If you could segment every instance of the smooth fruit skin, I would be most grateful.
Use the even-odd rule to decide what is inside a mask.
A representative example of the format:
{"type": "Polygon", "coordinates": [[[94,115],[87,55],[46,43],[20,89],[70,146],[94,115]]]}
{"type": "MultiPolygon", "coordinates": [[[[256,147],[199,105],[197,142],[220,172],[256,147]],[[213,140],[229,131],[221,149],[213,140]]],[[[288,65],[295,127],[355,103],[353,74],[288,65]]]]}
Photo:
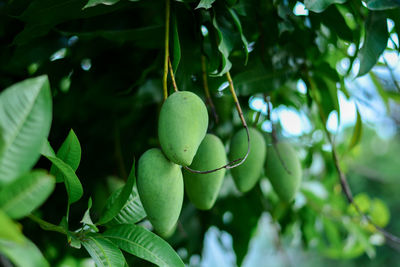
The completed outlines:
{"type": "Polygon", "coordinates": [[[206,106],[200,98],[194,93],[186,91],[180,91],[174,93],[168,97],[161,108],[158,126],[158,134],[161,147],[167,158],[178,165],[187,166],[191,164],[199,146],[206,134],[208,126],[208,114],[206,106]]]}
{"type": "Polygon", "coordinates": [[[172,233],[181,211],[184,194],[184,188],[181,167],[169,161],[164,155],[160,149],[154,148],[148,150],[140,157],[138,165],[138,171],[137,182],[138,192],[144,208],[147,214],[147,217],[152,224],[156,232],[163,236],[167,236],[172,233]]]}
{"type": "Polygon", "coordinates": [[[285,142],[281,142],[271,145],[268,149],[266,164],[266,174],[270,181],[275,191],[283,202],[290,202],[294,197],[299,188],[301,182],[302,176],[302,172],[301,165],[296,152],[290,144],[285,142]],[[278,156],[277,150],[280,152],[278,156]]]}
{"type": "MultiPolygon", "coordinates": [[[[183,173],[185,188],[187,194],[190,200],[198,209],[205,210],[211,209],[216,200],[226,172],[226,169],[222,169],[218,171],[206,174],[198,174],[190,172],[184,169],[183,173]]],[[[227,158],[224,146],[221,140],[216,136],[212,134],[207,134],[200,145],[191,165],[190,168],[196,170],[203,171],[215,169],[224,165],[227,163],[227,158]]]]}
{"type": "MultiPolygon", "coordinates": [[[[238,190],[244,193],[252,189],[259,179],[263,168],[266,156],[266,144],[264,139],[262,135],[259,131],[254,128],[249,128],[250,140],[250,152],[245,162],[236,168],[230,169],[236,186],[238,190]]],[[[248,148],[248,144],[246,130],[242,129],[235,134],[231,140],[229,158],[231,161],[239,158],[243,158],[246,153],[248,148]]]]}

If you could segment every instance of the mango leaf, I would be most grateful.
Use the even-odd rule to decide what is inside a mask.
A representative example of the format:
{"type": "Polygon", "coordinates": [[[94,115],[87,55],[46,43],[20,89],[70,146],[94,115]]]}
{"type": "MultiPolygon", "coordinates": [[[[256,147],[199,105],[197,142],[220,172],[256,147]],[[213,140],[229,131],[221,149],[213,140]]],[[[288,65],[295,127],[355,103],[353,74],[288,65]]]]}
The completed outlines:
{"type": "MultiPolygon", "coordinates": [[[[87,8],[96,6],[101,4],[104,5],[113,5],[119,2],[121,0],[89,0],[85,6],[81,9],[85,9],[87,8]]],[[[140,0],[128,0],[134,2],[138,1],[140,0]]]]}
{"type": "Polygon", "coordinates": [[[365,37],[363,45],[359,52],[360,67],[359,71],[358,76],[362,76],[369,72],[374,65],[375,65],[383,51],[385,50],[387,44],[388,34],[386,17],[385,13],[377,11],[370,11],[366,21],[365,30],[365,37]]]}
{"type": "Polygon", "coordinates": [[[365,0],[368,9],[373,10],[383,10],[397,8],[395,7],[400,7],[400,0],[365,0]]]}
{"type": "MultiPolygon", "coordinates": [[[[107,223],[107,226],[111,226],[121,224],[134,224],[142,220],[146,217],[146,213],[140,200],[136,187],[134,187],[128,199],[124,205],[121,209],[109,223],[107,223]]],[[[119,188],[121,189],[116,190],[111,197],[111,201],[106,204],[111,205],[114,203],[114,199],[118,198],[118,197],[121,192],[123,188],[119,188]]]]}
{"type": "Polygon", "coordinates": [[[13,85],[3,91],[0,95],[0,134],[1,138],[0,147],[0,186],[13,181],[22,174],[30,170],[37,161],[40,156],[40,151],[48,136],[50,129],[52,118],[52,101],[49,83],[46,75],[29,79],[13,85]]]}
{"type": "Polygon", "coordinates": [[[238,29],[242,41],[245,54],[245,65],[247,65],[248,59],[248,43],[246,37],[244,36],[240,20],[239,18],[233,9],[229,8],[228,9],[228,10],[232,17],[236,26],[238,29]]]}
{"type": "Polygon", "coordinates": [[[221,30],[218,24],[217,19],[215,13],[212,20],[212,22],[215,30],[217,34],[218,39],[217,41],[218,45],[218,49],[221,55],[221,69],[220,71],[216,70],[212,73],[212,76],[221,76],[228,72],[231,68],[232,64],[229,59],[229,55],[232,49],[232,45],[231,45],[226,37],[221,30]]]}
{"type": "Polygon", "coordinates": [[[185,266],[184,264],[172,247],[164,240],[153,233],[140,226],[124,224],[119,226],[114,227],[106,231],[104,235],[120,248],[129,253],[163,267],[174,267],[185,266]]]}
{"type": "Polygon", "coordinates": [[[175,73],[178,67],[181,57],[181,50],[179,38],[178,25],[178,24],[175,12],[172,15],[172,23],[173,43],[173,57],[172,66],[174,73],[175,73]]]}
{"type": "Polygon", "coordinates": [[[132,167],[126,183],[119,193],[117,194],[112,194],[107,201],[105,209],[97,224],[105,224],[116,216],[124,206],[126,204],[135,184],[136,179],[135,174],[135,161],[133,161],[132,167]]]}
{"type": "Polygon", "coordinates": [[[212,4],[216,1],[214,0],[201,0],[195,9],[203,8],[208,9],[212,7],[212,4]]]}
{"type": "Polygon", "coordinates": [[[305,7],[311,11],[318,13],[319,13],[325,10],[329,5],[337,3],[338,4],[344,3],[347,1],[345,0],[305,0],[304,3],[305,7]]]}
{"type": "Polygon", "coordinates": [[[30,240],[25,238],[22,244],[4,240],[0,239],[0,252],[8,258],[18,267],[46,267],[50,266],[49,264],[35,244],[30,241],[30,240]]]}
{"type": "MultiPolygon", "coordinates": [[[[78,139],[76,135],[72,129],[71,129],[67,137],[57,152],[56,157],[60,159],[70,166],[74,172],[76,171],[79,165],[81,158],[81,147],[78,139]]],[[[49,172],[56,177],[56,182],[60,182],[64,181],[64,176],[60,170],[53,164],[49,172]]]]}
{"type": "Polygon", "coordinates": [[[116,245],[115,245],[109,240],[97,234],[87,235],[83,241],[82,244],[88,252],[95,262],[98,267],[108,267],[125,266],[125,259],[122,253],[116,245]]]}
{"type": "Polygon", "coordinates": [[[355,126],[353,132],[353,133],[349,146],[349,150],[353,149],[359,142],[361,138],[362,134],[362,122],[361,117],[357,106],[356,111],[357,117],[355,126]]]}
{"type": "Polygon", "coordinates": [[[10,241],[21,244],[24,243],[25,238],[20,229],[15,222],[13,222],[1,209],[0,211],[0,226],[1,224],[0,231],[0,240],[5,240],[10,241]]]}
{"type": "Polygon", "coordinates": [[[55,178],[43,170],[35,170],[31,172],[23,175],[16,180],[4,187],[0,192],[0,207],[6,214],[12,218],[17,219],[21,218],[27,215],[42,204],[52,192],[55,186],[55,178]]]}
{"type": "Polygon", "coordinates": [[[88,205],[88,207],[84,214],[84,215],[81,221],[80,222],[89,227],[95,232],[97,232],[99,231],[95,224],[93,222],[90,215],[90,210],[92,206],[92,200],[93,199],[89,198],[88,205]]]}

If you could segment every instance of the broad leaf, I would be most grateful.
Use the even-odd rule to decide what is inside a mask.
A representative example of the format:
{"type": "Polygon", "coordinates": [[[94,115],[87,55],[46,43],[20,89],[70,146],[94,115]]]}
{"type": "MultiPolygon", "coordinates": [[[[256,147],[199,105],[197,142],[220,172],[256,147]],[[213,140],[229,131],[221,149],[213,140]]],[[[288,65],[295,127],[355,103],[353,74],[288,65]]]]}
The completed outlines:
{"type": "Polygon", "coordinates": [[[169,244],[160,237],[142,227],[134,225],[129,225],[125,224],[111,228],[104,233],[104,235],[120,248],[125,251],[136,256],[149,261],[159,266],[166,267],[174,267],[185,266],[184,264],[177,254],[169,244]]]}
{"type": "Polygon", "coordinates": [[[25,238],[24,242],[21,244],[0,239],[0,250],[1,254],[3,254],[8,258],[18,267],[46,267],[50,266],[49,264],[40,251],[36,246],[36,245],[29,240],[25,238]]]}
{"type": "Polygon", "coordinates": [[[83,241],[82,244],[88,252],[95,262],[98,267],[110,267],[125,266],[125,260],[123,255],[116,245],[115,245],[109,240],[99,235],[87,235],[83,241]]]}
{"type": "MultiPolygon", "coordinates": [[[[113,219],[106,224],[109,226],[120,224],[134,224],[142,220],[146,217],[146,213],[141,202],[139,195],[135,186],[128,199],[124,205],[119,212],[115,215],[113,219]]],[[[106,204],[111,206],[114,201],[118,197],[122,190],[121,188],[116,190],[111,197],[111,201],[106,204]]]]}
{"type": "Polygon", "coordinates": [[[386,17],[385,13],[377,11],[370,11],[368,17],[366,21],[365,30],[365,37],[363,45],[359,52],[360,66],[358,76],[362,76],[369,72],[374,65],[375,65],[383,51],[385,50],[387,43],[388,36],[387,23],[386,17]]]}
{"type": "Polygon", "coordinates": [[[214,28],[217,34],[218,39],[217,41],[218,45],[218,49],[221,55],[221,70],[219,71],[214,71],[211,76],[221,76],[228,72],[231,68],[232,64],[229,59],[229,55],[231,50],[232,50],[232,46],[228,41],[226,37],[221,30],[218,24],[216,15],[214,15],[212,20],[214,28]]]}
{"type": "Polygon", "coordinates": [[[0,186],[12,181],[22,174],[30,170],[37,161],[40,155],[40,151],[49,134],[52,118],[52,101],[49,83],[46,75],[26,80],[13,85],[0,94],[0,134],[1,138],[0,147],[0,186]]]}
{"type": "Polygon", "coordinates": [[[208,9],[212,7],[212,4],[216,1],[214,0],[200,0],[200,2],[199,3],[195,9],[203,8],[208,9]]]}
{"type": "MultiPolygon", "coordinates": [[[[67,137],[57,152],[56,157],[60,159],[70,166],[74,172],[76,171],[79,165],[81,158],[81,147],[78,139],[76,135],[72,129],[71,129],[67,137]]],[[[50,170],[50,173],[56,177],[57,182],[61,182],[64,181],[64,176],[60,170],[57,167],[53,165],[50,170]]]]}
{"type": "Polygon", "coordinates": [[[400,7],[400,0],[365,0],[365,1],[367,5],[368,9],[375,10],[381,10],[392,9],[398,7],[400,7]]]}
{"type": "Polygon", "coordinates": [[[241,37],[242,43],[243,43],[243,47],[245,54],[245,65],[247,65],[248,59],[248,43],[246,37],[244,36],[240,20],[239,18],[233,9],[229,8],[228,9],[228,10],[232,17],[241,37]]]}
{"type": "Polygon", "coordinates": [[[305,7],[311,11],[319,13],[324,11],[329,5],[337,3],[340,4],[340,3],[344,3],[347,1],[345,0],[305,0],[304,3],[305,7]]]}
{"type": "Polygon", "coordinates": [[[42,204],[52,192],[55,186],[55,178],[43,170],[36,170],[21,176],[16,180],[4,187],[0,192],[0,207],[6,214],[12,218],[17,219],[21,218],[27,215],[42,204]]]}
{"type": "Polygon", "coordinates": [[[359,142],[361,138],[362,132],[362,122],[360,114],[358,108],[356,108],[357,117],[355,126],[353,132],[353,133],[349,146],[349,150],[353,149],[359,142]]]}
{"type": "Polygon", "coordinates": [[[118,213],[124,206],[126,204],[135,184],[136,177],[135,176],[135,161],[133,161],[132,167],[129,176],[127,180],[127,182],[121,190],[120,192],[112,194],[107,201],[107,203],[104,211],[103,214],[99,220],[97,224],[102,224],[106,223],[115,217],[118,213]]]}
{"type": "Polygon", "coordinates": [[[0,226],[1,224],[0,231],[0,240],[5,240],[10,241],[21,244],[24,243],[25,238],[24,237],[20,229],[15,222],[13,222],[1,209],[0,212],[0,226]]]}

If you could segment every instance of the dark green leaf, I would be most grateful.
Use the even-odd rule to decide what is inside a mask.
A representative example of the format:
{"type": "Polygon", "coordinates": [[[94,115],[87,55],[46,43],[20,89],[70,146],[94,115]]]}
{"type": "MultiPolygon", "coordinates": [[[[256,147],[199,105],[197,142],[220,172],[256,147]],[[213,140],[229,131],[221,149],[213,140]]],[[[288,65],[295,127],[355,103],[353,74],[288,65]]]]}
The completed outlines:
{"type": "Polygon", "coordinates": [[[216,70],[212,73],[212,76],[221,76],[228,72],[231,68],[232,64],[229,59],[229,55],[231,50],[232,50],[232,46],[228,41],[226,37],[219,27],[217,20],[217,16],[215,15],[214,14],[212,21],[213,21],[213,25],[218,37],[217,44],[218,42],[218,49],[221,55],[221,69],[220,71],[216,70]]]}
{"type": "Polygon", "coordinates": [[[365,0],[366,3],[368,8],[372,10],[379,10],[392,9],[398,7],[400,7],[400,0],[365,0]]]}
{"type": "Polygon", "coordinates": [[[98,224],[105,224],[116,216],[124,206],[126,204],[135,184],[136,177],[135,176],[135,162],[134,160],[132,166],[127,182],[118,196],[113,197],[114,193],[107,201],[106,208],[103,213],[103,214],[97,223],[98,224]]]}
{"type": "Polygon", "coordinates": [[[208,9],[212,7],[212,4],[216,1],[214,0],[200,0],[199,4],[197,5],[196,9],[203,8],[208,9]]]}
{"type": "Polygon", "coordinates": [[[374,65],[375,65],[383,51],[385,50],[387,43],[388,35],[387,26],[387,22],[385,13],[377,11],[370,11],[368,17],[366,21],[365,30],[365,36],[363,45],[359,52],[360,66],[358,76],[362,76],[369,72],[374,65]]]}
{"type": "Polygon", "coordinates": [[[30,213],[44,202],[52,192],[55,186],[55,178],[43,170],[36,170],[21,176],[0,190],[0,207],[9,217],[16,219],[22,218],[30,213]]]}
{"type": "Polygon", "coordinates": [[[245,65],[247,65],[248,59],[248,43],[246,37],[244,36],[240,20],[239,18],[233,9],[229,8],[228,9],[240,34],[243,45],[243,48],[246,56],[245,57],[245,65]]]}
{"type": "MultiPolygon", "coordinates": [[[[67,137],[57,152],[56,157],[60,159],[70,166],[75,173],[79,165],[81,158],[81,147],[78,139],[73,130],[71,129],[67,137]]],[[[56,177],[57,182],[61,182],[64,181],[64,176],[60,170],[57,167],[53,165],[50,170],[50,173],[56,177]]]]}
{"type": "Polygon", "coordinates": [[[115,4],[121,0],[89,0],[85,6],[82,8],[85,9],[91,7],[93,7],[97,5],[103,4],[104,5],[111,5],[115,4]]]}
{"type": "Polygon", "coordinates": [[[83,241],[82,244],[88,252],[95,262],[98,267],[116,267],[121,266],[121,267],[125,265],[125,259],[122,253],[116,245],[115,245],[109,240],[100,235],[87,235],[83,241]]]}
{"type": "Polygon", "coordinates": [[[173,55],[172,66],[174,73],[175,73],[178,67],[181,57],[181,50],[179,38],[178,28],[178,24],[177,19],[175,13],[173,13],[172,17],[172,21],[173,45],[173,55]]]}
{"type": "Polygon", "coordinates": [[[0,131],[2,139],[0,150],[0,186],[12,181],[22,174],[30,170],[39,158],[42,147],[46,140],[50,130],[52,115],[52,101],[49,83],[46,75],[39,77],[25,80],[6,89],[0,94],[0,131]]]}
{"type": "Polygon", "coordinates": [[[311,11],[319,13],[325,10],[329,5],[337,3],[344,3],[347,1],[345,0],[305,0],[304,3],[305,7],[311,11]]]}
{"type": "Polygon", "coordinates": [[[169,244],[158,236],[142,227],[134,225],[126,225],[128,224],[114,227],[106,231],[104,235],[119,247],[129,253],[163,267],[174,267],[185,266],[184,264],[177,254],[169,244]]]}

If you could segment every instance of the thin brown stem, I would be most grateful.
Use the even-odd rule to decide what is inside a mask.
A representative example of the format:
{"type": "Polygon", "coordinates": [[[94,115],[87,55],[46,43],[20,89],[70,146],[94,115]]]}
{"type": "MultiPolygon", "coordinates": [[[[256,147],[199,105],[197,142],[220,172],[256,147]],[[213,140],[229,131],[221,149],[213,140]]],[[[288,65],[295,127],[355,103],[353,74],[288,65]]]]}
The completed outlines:
{"type": "Polygon", "coordinates": [[[170,74],[173,86],[175,92],[179,91],[178,90],[176,83],[174,74],[170,58],[168,56],[168,62],[170,74]]]}
{"type": "Polygon", "coordinates": [[[246,153],[244,157],[236,159],[223,166],[220,167],[212,170],[202,171],[194,170],[187,166],[184,166],[185,169],[193,173],[201,174],[205,174],[215,172],[222,169],[231,169],[239,166],[244,163],[248,156],[250,152],[250,136],[248,127],[243,115],[243,113],[238,100],[233,84],[230,74],[227,71],[227,78],[229,83],[229,87],[233,98],[236,105],[236,108],[240,118],[241,118],[242,124],[246,131],[247,136],[248,148],[246,153]]]}
{"type": "Polygon", "coordinates": [[[206,59],[204,55],[202,55],[201,58],[202,67],[202,71],[203,85],[206,98],[206,100],[210,108],[214,118],[216,124],[218,124],[219,120],[218,115],[217,113],[213,102],[209,91],[207,75],[207,70],[206,59]]]}
{"type": "Polygon", "coordinates": [[[169,32],[170,12],[170,0],[166,0],[166,7],[165,26],[165,51],[164,64],[163,83],[163,92],[164,100],[166,100],[168,96],[167,80],[168,72],[168,68],[169,48],[169,32]]]}

